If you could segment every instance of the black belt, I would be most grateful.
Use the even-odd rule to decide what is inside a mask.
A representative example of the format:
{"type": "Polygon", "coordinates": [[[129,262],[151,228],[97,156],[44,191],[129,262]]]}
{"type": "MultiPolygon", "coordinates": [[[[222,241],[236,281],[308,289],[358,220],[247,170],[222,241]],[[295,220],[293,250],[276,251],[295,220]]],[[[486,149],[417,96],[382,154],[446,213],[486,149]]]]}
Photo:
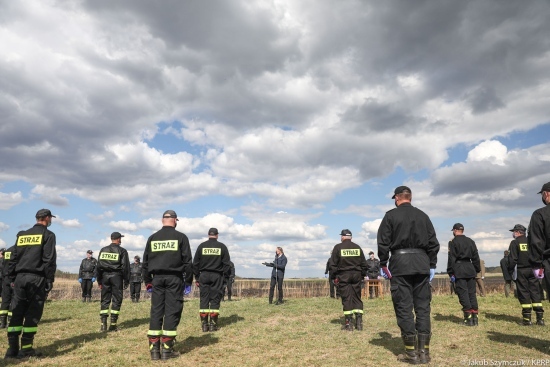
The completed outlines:
{"type": "Polygon", "coordinates": [[[464,259],[460,260],[456,260],[455,263],[471,263],[471,260],[469,259],[464,259]]]}
{"type": "Polygon", "coordinates": [[[406,248],[404,249],[392,250],[392,254],[394,255],[399,254],[405,254],[422,253],[426,253],[425,250],[416,248],[406,248]]]}

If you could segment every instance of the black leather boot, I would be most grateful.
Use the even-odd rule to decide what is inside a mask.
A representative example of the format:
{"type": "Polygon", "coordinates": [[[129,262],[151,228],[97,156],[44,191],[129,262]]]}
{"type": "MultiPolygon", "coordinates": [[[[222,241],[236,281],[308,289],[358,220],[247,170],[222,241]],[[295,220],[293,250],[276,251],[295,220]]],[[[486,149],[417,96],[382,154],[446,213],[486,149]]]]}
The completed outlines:
{"type": "Polygon", "coordinates": [[[423,334],[419,333],[417,337],[417,341],[418,345],[417,349],[418,353],[418,356],[420,360],[420,364],[426,364],[430,362],[431,360],[429,353],[429,347],[431,336],[431,334],[423,334]]]}
{"type": "Polygon", "coordinates": [[[158,360],[161,358],[160,355],[160,337],[148,337],[149,343],[149,347],[151,358],[151,360],[158,360]]]}
{"type": "Polygon", "coordinates": [[[362,314],[355,314],[355,327],[358,331],[362,331],[363,329],[362,314]]]}
{"type": "Polygon", "coordinates": [[[463,325],[466,326],[474,326],[472,313],[469,311],[464,311],[464,318],[463,325]]]}
{"type": "Polygon", "coordinates": [[[472,319],[473,323],[474,326],[478,326],[478,310],[476,310],[472,309],[471,311],[472,315],[472,319]]]}
{"type": "Polygon", "coordinates": [[[204,332],[208,332],[209,330],[208,317],[208,313],[200,313],[201,323],[203,333],[204,332]]]}
{"type": "Polygon", "coordinates": [[[544,310],[543,312],[542,308],[535,308],[536,318],[536,325],[545,326],[544,317],[544,310]]]}
{"type": "Polygon", "coordinates": [[[401,362],[412,364],[420,364],[420,360],[417,353],[416,348],[417,347],[416,342],[416,335],[406,335],[402,337],[405,347],[405,353],[397,355],[397,360],[401,362]]]}
{"type": "Polygon", "coordinates": [[[18,354],[19,350],[19,335],[12,334],[8,334],[8,348],[5,355],[4,359],[16,358],[18,354]]]}
{"type": "Polygon", "coordinates": [[[100,331],[104,332],[107,331],[107,316],[101,316],[101,326],[100,331]]]}
{"type": "Polygon", "coordinates": [[[33,357],[38,357],[42,356],[42,354],[38,352],[33,348],[33,344],[34,336],[25,336],[25,334],[24,333],[21,339],[21,347],[17,355],[17,359],[21,359],[33,357]]]}
{"type": "Polygon", "coordinates": [[[209,331],[212,332],[217,331],[218,329],[218,313],[210,313],[210,324],[209,331]]]}
{"type": "Polygon", "coordinates": [[[523,309],[522,312],[522,316],[523,320],[522,321],[522,325],[527,326],[531,326],[532,324],[531,318],[532,316],[531,309],[523,309]]]}
{"type": "Polygon", "coordinates": [[[345,315],[345,322],[343,326],[342,325],[342,330],[349,331],[353,331],[352,315],[345,315]]]}
{"type": "Polygon", "coordinates": [[[180,353],[174,350],[175,338],[171,337],[167,337],[163,336],[162,338],[161,336],[161,360],[168,360],[172,358],[176,358],[179,357],[180,353]]]}

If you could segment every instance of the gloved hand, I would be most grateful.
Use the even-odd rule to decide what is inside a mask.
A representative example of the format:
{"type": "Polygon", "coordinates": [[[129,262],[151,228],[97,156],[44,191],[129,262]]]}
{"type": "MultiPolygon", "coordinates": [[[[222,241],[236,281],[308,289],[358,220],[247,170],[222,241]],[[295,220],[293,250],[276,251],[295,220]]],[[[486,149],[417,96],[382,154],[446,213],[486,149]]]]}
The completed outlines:
{"type": "Polygon", "coordinates": [[[146,286],[146,292],[148,293],[152,293],[153,287],[152,283],[147,283],[146,286]]]}
{"type": "Polygon", "coordinates": [[[82,278],[78,278],[78,282],[81,283],[82,283],[82,278]]]}
{"type": "Polygon", "coordinates": [[[46,293],[50,292],[52,290],[53,286],[53,282],[49,281],[46,281],[45,290],[46,293]]]}
{"type": "Polygon", "coordinates": [[[450,276],[450,280],[453,284],[456,280],[456,278],[454,274],[450,276]]]}
{"type": "Polygon", "coordinates": [[[231,278],[231,283],[235,283],[235,278],[231,278]]]}
{"type": "Polygon", "coordinates": [[[334,278],[333,283],[336,285],[338,285],[340,281],[339,282],[339,278],[334,278]]]}
{"type": "Polygon", "coordinates": [[[430,272],[429,281],[430,282],[432,281],[435,275],[435,269],[430,268],[430,272]]]}
{"type": "Polygon", "coordinates": [[[544,268],[539,268],[541,269],[532,269],[533,271],[534,276],[538,279],[543,279],[544,277],[544,268]]]}
{"type": "Polygon", "coordinates": [[[391,279],[392,277],[391,273],[387,267],[385,266],[380,268],[380,272],[381,276],[385,278],[386,279],[391,279]]]}
{"type": "Polygon", "coordinates": [[[328,274],[325,273],[324,277],[327,278],[328,278],[328,274]]]}
{"type": "Polygon", "coordinates": [[[184,285],[184,289],[183,294],[186,295],[190,294],[191,292],[191,285],[184,285]]]}
{"type": "Polygon", "coordinates": [[[96,281],[96,278],[94,277],[93,276],[91,280],[92,282],[92,283],[96,281]]]}
{"type": "Polygon", "coordinates": [[[200,287],[200,285],[199,281],[196,281],[195,283],[196,287],[200,287]]]}

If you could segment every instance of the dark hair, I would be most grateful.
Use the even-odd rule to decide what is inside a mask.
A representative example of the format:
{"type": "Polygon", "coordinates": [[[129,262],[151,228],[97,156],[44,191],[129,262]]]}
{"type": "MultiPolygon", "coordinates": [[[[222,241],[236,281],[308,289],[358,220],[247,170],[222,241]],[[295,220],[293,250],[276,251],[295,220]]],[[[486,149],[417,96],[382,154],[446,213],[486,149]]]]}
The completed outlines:
{"type": "Polygon", "coordinates": [[[277,247],[277,249],[282,253],[280,254],[284,254],[284,252],[282,248],[283,247],[277,247]]]}

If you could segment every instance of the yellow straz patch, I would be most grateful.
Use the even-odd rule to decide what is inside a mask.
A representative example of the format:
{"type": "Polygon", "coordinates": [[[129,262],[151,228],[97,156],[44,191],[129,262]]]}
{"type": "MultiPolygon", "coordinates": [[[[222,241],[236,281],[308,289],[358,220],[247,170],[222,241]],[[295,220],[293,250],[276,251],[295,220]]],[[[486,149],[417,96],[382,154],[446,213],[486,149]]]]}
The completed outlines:
{"type": "Polygon", "coordinates": [[[203,248],[202,251],[202,255],[213,255],[220,256],[221,254],[221,248],[203,248]]]}
{"type": "Polygon", "coordinates": [[[4,259],[9,260],[11,259],[11,252],[5,252],[4,255],[4,259]]]}
{"type": "Polygon", "coordinates": [[[360,256],[360,250],[358,249],[342,249],[341,252],[341,256],[345,257],[352,256],[360,256]]]}
{"type": "Polygon", "coordinates": [[[519,244],[520,251],[528,251],[528,244],[522,243],[519,244]]]}
{"type": "Polygon", "coordinates": [[[105,252],[100,254],[99,259],[103,260],[112,261],[118,261],[119,259],[119,254],[117,253],[111,253],[105,252]]]}
{"type": "Polygon", "coordinates": [[[42,235],[25,235],[27,236],[22,236],[18,237],[17,244],[17,246],[30,246],[41,245],[42,243],[42,235]]]}
{"type": "Polygon", "coordinates": [[[152,241],[151,244],[151,251],[153,252],[166,251],[177,251],[178,249],[178,242],[175,240],[169,240],[165,241],[152,241]]]}

